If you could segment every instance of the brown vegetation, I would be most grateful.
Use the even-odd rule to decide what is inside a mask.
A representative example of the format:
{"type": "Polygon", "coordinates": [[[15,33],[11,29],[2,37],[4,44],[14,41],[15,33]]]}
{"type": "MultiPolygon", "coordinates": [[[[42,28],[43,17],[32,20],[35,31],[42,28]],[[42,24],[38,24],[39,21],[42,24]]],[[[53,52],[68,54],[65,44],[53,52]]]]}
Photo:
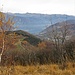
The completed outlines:
{"type": "Polygon", "coordinates": [[[0,36],[1,34],[0,39],[0,52],[1,62],[0,71],[0,75],[11,75],[9,74],[14,75],[75,75],[75,70],[74,72],[75,66],[75,40],[73,39],[66,40],[67,34],[68,36],[68,31],[67,26],[65,27],[63,27],[63,30],[60,30],[61,32],[62,33],[56,32],[53,28],[52,33],[52,37],[51,35],[52,40],[50,41],[51,40],[45,41],[47,40],[41,40],[32,35],[29,34],[22,31],[10,31],[11,27],[11,25],[13,25],[14,24],[10,18],[9,18],[7,22],[4,19],[4,15],[5,14],[1,13],[0,14],[3,14],[3,16],[1,20],[0,21],[0,30],[1,28],[0,33],[1,31],[0,36]],[[21,66],[18,66],[19,65],[21,66]]]}
{"type": "Polygon", "coordinates": [[[75,63],[66,63],[68,64],[64,64],[66,65],[65,69],[62,69],[65,67],[62,65],[51,64],[49,65],[39,65],[33,66],[35,65],[29,66],[30,65],[24,66],[18,66],[20,65],[16,66],[10,66],[6,67],[8,66],[2,67],[0,67],[0,75],[75,75],[75,63]]]}

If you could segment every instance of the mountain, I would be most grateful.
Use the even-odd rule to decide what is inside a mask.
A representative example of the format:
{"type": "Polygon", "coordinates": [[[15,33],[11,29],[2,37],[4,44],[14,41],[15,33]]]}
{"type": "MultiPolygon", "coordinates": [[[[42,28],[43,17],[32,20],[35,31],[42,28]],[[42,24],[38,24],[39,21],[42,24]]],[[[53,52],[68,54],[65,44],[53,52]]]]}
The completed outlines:
{"type": "Polygon", "coordinates": [[[6,32],[7,35],[11,33],[11,34],[14,33],[17,35],[16,38],[22,41],[26,41],[30,44],[34,46],[36,46],[40,41],[41,43],[41,39],[37,38],[37,37],[25,31],[21,30],[16,30],[18,31],[10,31],[6,32]]]}
{"type": "Polygon", "coordinates": [[[9,16],[14,16],[15,26],[19,27],[16,29],[19,30],[23,30],[33,34],[37,34],[43,30],[47,27],[51,25],[51,21],[52,21],[52,25],[53,24],[64,21],[67,19],[68,20],[75,20],[75,16],[64,15],[58,14],[54,14],[50,15],[46,14],[42,14],[30,13],[21,14],[17,13],[11,14],[13,13],[5,13],[8,19],[9,16]]]}
{"type": "MultiPolygon", "coordinates": [[[[39,33],[38,36],[39,37],[42,39],[49,39],[49,37],[53,35],[51,35],[53,30],[54,31],[56,32],[54,33],[58,32],[56,33],[61,33],[61,30],[64,32],[66,29],[68,34],[67,37],[74,37],[75,35],[75,20],[66,20],[68,21],[59,22],[48,27],[39,33]],[[65,27],[65,29],[63,28],[61,27],[65,27]]],[[[60,35],[61,37],[61,34],[60,35]]]]}

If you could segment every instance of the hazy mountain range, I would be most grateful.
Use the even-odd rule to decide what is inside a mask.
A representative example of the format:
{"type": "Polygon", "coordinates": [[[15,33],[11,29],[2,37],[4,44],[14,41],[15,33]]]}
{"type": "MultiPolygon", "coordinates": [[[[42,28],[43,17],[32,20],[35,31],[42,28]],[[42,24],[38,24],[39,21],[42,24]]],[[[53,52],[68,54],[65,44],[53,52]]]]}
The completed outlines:
{"type": "Polygon", "coordinates": [[[75,20],[75,16],[64,15],[58,14],[49,15],[47,14],[43,14],[29,13],[22,14],[16,13],[14,14],[10,13],[6,13],[7,17],[12,16],[14,16],[15,26],[19,27],[16,29],[19,30],[23,30],[33,34],[38,34],[39,33],[49,26],[51,26],[51,21],[52,23],[53,24],[64,21],[69,20],[75,20]]]}

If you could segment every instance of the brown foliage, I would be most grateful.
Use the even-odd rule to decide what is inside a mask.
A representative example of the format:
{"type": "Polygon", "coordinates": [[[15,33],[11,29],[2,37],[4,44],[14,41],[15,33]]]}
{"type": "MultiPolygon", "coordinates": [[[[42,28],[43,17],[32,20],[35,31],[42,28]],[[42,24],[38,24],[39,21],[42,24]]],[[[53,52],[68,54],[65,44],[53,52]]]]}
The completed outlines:
{"type": "Polygon", "coordinates": [[[46,43],[44,42],[40,42],[38,45],[38,47],[42,49],[46,48],[46,43]]]}
{"type": "MultiPolygon", "coordinates": [[[[1,62],[2,56],[5,50],[6,48],[7,50],[6,46],[7,48],[6,43],[7,41],[6,36],[6,32],[12,30],[13,28],[14,23],[13,18],[8,18],[8,20],[6,20],[6,17],[4,13],[2,12],[0,12],[0,35],[1,33],[0,41],[1,45],[0,45],[2,48],[2,50],[0,54],[0,64],[1,62]]],[[[10,42],[10,39],[9,40],[10,42]]]]}

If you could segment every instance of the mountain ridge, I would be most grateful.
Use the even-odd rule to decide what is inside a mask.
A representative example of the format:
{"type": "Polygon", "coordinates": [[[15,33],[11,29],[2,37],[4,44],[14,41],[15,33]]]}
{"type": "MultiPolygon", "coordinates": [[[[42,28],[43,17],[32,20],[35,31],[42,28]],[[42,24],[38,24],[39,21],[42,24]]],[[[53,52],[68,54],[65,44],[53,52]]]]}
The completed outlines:
{"type": "Polygon", "coordinates": [[[66,19],[68,20],[74,20],[75,19],[75,16],[71,16],[71,15],[70,16],[69,15],[66,15],[64,14],[64,15],[61,15],[61,14],[51,14],[50,16],[49,14],[38,14],[38,13],[25,13],[26,14],[14,13],[13,15],[12,13],[5,13],[8,18],[9,16],[16,16],[14,17],[14,20],[16,23],[15,23],[15,26],[18,26],[17,30],[23,30],[33,34],[37,34],[42,31],[42,30],[45,29],[46,27],[51,25],[51,20],[53,25],[54,24],[59,22],[66,21],[66,19]],[[66,18],[67,17],[67,18],[66,18]]]}

